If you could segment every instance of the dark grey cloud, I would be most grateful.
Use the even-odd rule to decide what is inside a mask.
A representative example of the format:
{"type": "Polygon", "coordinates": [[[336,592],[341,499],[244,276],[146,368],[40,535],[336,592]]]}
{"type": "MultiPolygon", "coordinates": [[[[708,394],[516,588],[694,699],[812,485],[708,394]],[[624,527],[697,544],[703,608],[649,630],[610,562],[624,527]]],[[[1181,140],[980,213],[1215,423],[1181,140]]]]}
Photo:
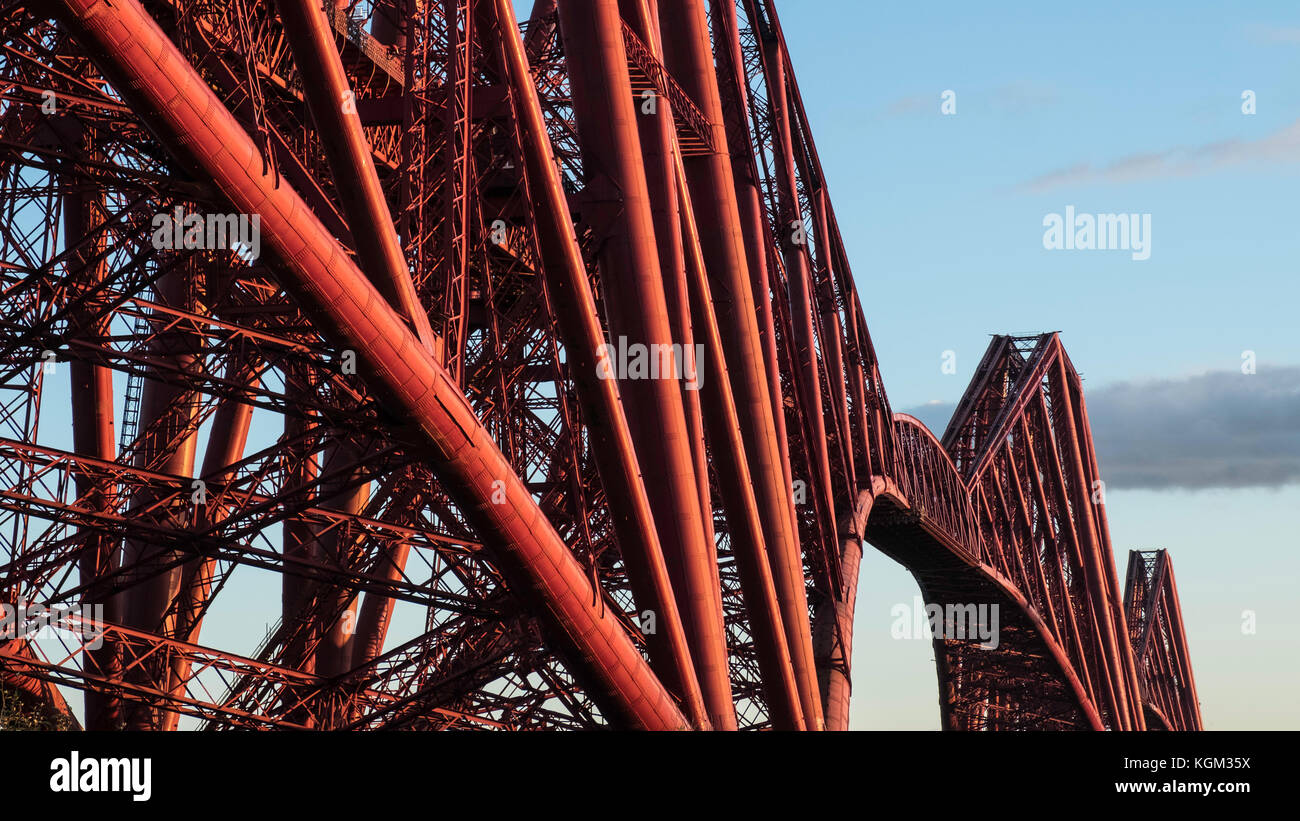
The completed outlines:
{"type": "MultiPolygon", "coordinates": [[[[1261,368],[1253,375],[1235,371],[1213,372],[1184,379],[1118,383],[1084,391],[1101,473],[1108,488],[1183,489],[1274,487],[1300,482],[1300,367],[1261,368]]],[[[933,403],[909,410],[940,436],[954,408],[953,403],[933,403]]]]}

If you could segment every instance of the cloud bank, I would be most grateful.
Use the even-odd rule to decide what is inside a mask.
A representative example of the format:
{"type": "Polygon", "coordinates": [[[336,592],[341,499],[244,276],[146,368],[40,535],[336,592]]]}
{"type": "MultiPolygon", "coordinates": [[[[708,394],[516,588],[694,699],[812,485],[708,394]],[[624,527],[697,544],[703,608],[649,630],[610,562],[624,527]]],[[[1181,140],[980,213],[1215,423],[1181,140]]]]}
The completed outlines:
{"type": "MultiPolygon", "coordinates": [[[[1108,488],[1187,489],[1274,487],[1300,482],[1300,368],[1260,368],[1256,374],[1247,375],[1236,371],[1214,372],[1185,379],[1119,383],[1084,392],[1100,468],[1108,488]]],[[[940,436],[955,406],[953,403],[931,403],[909,410],[940,436]]]]}

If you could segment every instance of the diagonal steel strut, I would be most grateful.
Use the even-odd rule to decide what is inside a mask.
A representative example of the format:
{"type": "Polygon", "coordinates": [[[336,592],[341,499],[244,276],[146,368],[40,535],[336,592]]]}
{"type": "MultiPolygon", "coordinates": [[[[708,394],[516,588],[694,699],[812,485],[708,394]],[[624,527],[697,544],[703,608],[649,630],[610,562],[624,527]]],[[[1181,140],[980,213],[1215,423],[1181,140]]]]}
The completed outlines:
{"type": "Polygon", "coordinates": [[[421,307],[373,161],[371,147],[362,130],[354,96],[335,45],[333,32],[320,5],[312,0],[277,0],[276,4],[303,83],[303,91],[339,192],[339,199],[356,242],[359,259],[367,274],[402,317],[409,321],[425,347],[432,349],[436,344],[426,311],[421,307]]]}
{"type": "Polygon", "coordinates": [[[209,178],[238,211],[258,214],[282,286],[304,306],[326,338],[357,353],[366,384],[397,417],[411,419],[424,437],[425,453],[433,469],[492,552],[497,563],[515,590],[539,603],[567,660],[607,716],[618,724],[649,729],[686,729],[688,724],[672,697],[650,668],[610,608],[595,598],[588,578],[475,415],[459,389],[296,193],[265,171],[253,141],[136,0],[59,0],[51,4],[60,21],[77,37],[99,69],[178,160],[197,176],[209,178]],[[494,485],[504,489],[504,502],[493,504],[494,485]]]}

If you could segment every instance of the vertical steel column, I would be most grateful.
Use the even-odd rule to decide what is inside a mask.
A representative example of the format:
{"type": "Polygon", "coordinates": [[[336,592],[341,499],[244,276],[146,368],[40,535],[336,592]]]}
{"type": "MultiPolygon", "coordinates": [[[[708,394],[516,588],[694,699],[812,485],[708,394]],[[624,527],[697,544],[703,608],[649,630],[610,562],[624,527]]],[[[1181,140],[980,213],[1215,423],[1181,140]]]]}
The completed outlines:
{"type": "MultiPolygon", "coordinates": [[[[683,346],[683,352],[694,351],[697,338],[692,328],[690,303],[686,282],[686,266],[676,174],[676,156],[679,151],[676,140],[674,115],[669,100],[657,97],[649,114],[643,110],[644,101],[639,105],[637,121],[666,300],[668,305],[672,338],[683,346]]],[[[721,591],[718,577],[708,456],[704,433],[700,390],[688,388],[683,382],[682,395],[701,506],[701,514],[710,555],[710,565],[714,570],[714,589],[718,596],[717,607],[721,610],[721,591]]],[[[659,41],[656,0],[621,0],[620,4],[629,26],[646,45],[654,58],[662,62],[662,52],[659,41]]],[[[703,362],[693,362],[697,378],[703,368],[703,362]]]]}
{"type": "MultiPolygon", "coordinates": [[[[232,466],[242,458],[250,429],[253,409],[251,404],[231,398],[223,398],[215,411],[202,466],[199,476],[210,487],[222,487],[234,478],[232,466]]],[[[189,560],[183,567],[180,588],[175,607],[176,612],[169,634],[184,643],[197,643],[202,628],[202,618],[211,596],[216,559],[204,557],[189,560]]],[[[170,691],[173,695],[182,695],[191,670],[191,658],[179,654],[171,660],[170,691]]],[[[228,367],[227,378],[247,382],[249,396],[259,383],[253,363],[233,362],[228,367]]],[[[226,506],[217,498],[209,497],[201,512],[200,523],[206,528],[222,519],[226,506]]],[[[163,718],[162,730],[175,730],[181,715],[176,712],[167,712],[163,718]]]]}
{"type": "MultiPolygon", "coordinates": [[[[784,487],[792,488],[792,474],[777,348],[768,261],[767,226],[752,147],[749,143],[748,92],[745,82],[746,74],[740,45],[735,3],[730,0],[711,0],[710,23],[717,52],[717,66],[720,108],[728,141],[745,255],[755,303],[773,422],[775,428],[784,487]]],[[[797,534],[797,526],[792,519],[790,526],[797,534]]]]}
{"type": "MultiPolygon", "coordinates": [[[[370,498],[370,479],[359,480],[359,469],[348,467],[356,464],[365,454],[364,446],[352,441],[335,441],[326,446],[322,475],[326,477],[322,484],[319,506],[356,516],[363,512],[370,498]]],[[[323,677],[337,677],[351,668],[358,601],[357,593],[341,585],[321,591],[333,599],[333,604],[325,609],[327,613],[340,612],[326,628],[316,651],[316,671],[323,677]]],[[[331,566],[347,567],[346,558],[360,536],[336,525],[320,535],[320,553],[322,561],[331,566]]]]}
{"type": "Polygon", "coordinates": [[[628,398],[628,419],[635,441],[693,659],[711,721],[718,730],[737,726],[731,694],[723,618],[714,580],[713,545],[707,544],[679,380],[673,374],[672,337],[640,144],[617,0],[570,0],[559,5],[560,22],[584,161],[588,199],[609,225],[599,252],[611,335],[620,343],[646,345],[659,369],[660,378],[629,378],[631,374],[618,374],[622,394],[628,398]]]}
{"type": "Polygon", "coordinates": [[[783,473],[768,379],[757,322],[757,310],[747,264],[714,64],[702,0],[661,0],[661,22],[667,66],[701,109],[713,130],[715,151],[683,160],[697,223],[711,227],[701,238],[705,262],[708,266],[718,320],[756,493],[763,518],[765,538],[806,722],[810,729],[822,729],[822,714],[816,679],[802,560],[794,520],[792,490],[783,473]]]}
{"type": "Polygon", "coordinates": [[[772,723],[777,730],[807,729],[771,570],[765,551],[761,520],[718,325],[682,163],[678,157],[676,167],[686,250],[691,307],[699,337],[704,341],[708,372],[703,406],[731,540],[772,723]]]}
{"type": "Polygon", "coordinates": [[[854,509],[843,516],[840,522],[840,548],[841,588],[830,595],[819,607],[814,624],[814,650],[817,658],[819,687],[824,706],[826,730],[842,731],[849,730],[853,623],[863,538],[874,500],[871,490],[859,491],[854,509]]]}
{"type": "MultiPolygon", "coordinates": [[[[283,656],[287,665],[314,674],[316,658],[312,650],[321,634],[322,626],[312,610],[315,585],[303,575],[297,560],[312,562],[318,560],[320,549],[315,526],[300,515],[290,515],[282,521],[281,622],[284,626],[302,624],[301,628],[285,641],[283,656]]],[[[320,458],[315,446],[315,413],[307,411],[301,414],[289,411],[284,417],[283,429],[287,460],[281,490],[289,499],[314,502],[320,474],[320,458]]],[[[316,390],[311,373],[303,365],[291,363],[283,369],[285,394],[291,406],[309,406],[316,390]]],[[[308,716],[302,715],[297,720],[308,724],[308,716]]]]}
{"type": "Polygon", "coordinates": [[[790,340],[797,375],[795,381],[801,395],[811,467],[817,477],[809,477],[809,484],[816,489],[819,515],[828,527],[835,509],[818,360],[813,327],[812,284],[808,266],[807,239],[797,188],[792,130],[789,115],[783,50],[779,38],[765,42],[768,96],[775,146],[776,174],[782,217],[777,241],[785,264],[792,326],[790,340]]]}
{"type": "MultiPolygon", "coordinates": [[[[189,388],[179,387],[162,372],[156,372],[156,379],[146,376],[140,402],[140,427],[132,462],[136,467],[187,479],[192,475],[198,434],[194,421],[198,408],[197,397],[189,388]]],[[[168,563],[176,548],[130,537],[124,542],[123,561],[128,586],[120,596],[124,624],[149,633],[165,630],[165,616],[179,588],[181,569],[175,566],[160,571],[156,568],[168,563]]],[[[191,371],[199,365],[197,347],[202,341],[192,333],[171,328],[156,331],[149,355],[156,360],[168,362],[179,371],[191,371]]],[[[160,304],[195,308],[193,259],[169,259],[172,268],[159,279],[156,288],[160,304]]],[[[127,516],[157,516],[179,521],[188,518],[184,508],[190,504],[189,489],[182,487],[166,509],[161,509],[158,491],[142,487],[133,494],[127,516]]],[[[161,715],[155,708],[138,705],[127,710],[127,729],[157,729],[161,715]]],[[[161,658],[150,658],[129,674],[145,682],[168,675],[161,658]]],[[[173,320],[166,314],[155,312],[161,325],[169,325],[173,320]]]]}
{"type": "Polygon", "coordinates": [[[835,239],[829,231],[830,219],[825,186],[821,184],[814,190],[812,206],[817,240],[817,264],[823,274],[817,285],[817,300],[815,313],[820,321],[821,352],[825,362],[831,396],[828,397],[839,432],[837,437],[844,465],[846,486],[852,491],[857,485],[854,449],[851,445],[851,427],[849,414],[842,327],[835,295],[835,282],[838,271],[832,250],[835,239]]]}
{"type": "MultiPolygon", "coordinates": [[[[110,462],[116,457],[112,370],[73,356],[69,363],[74,451],[78,454],[110,462]]],[[[106,273],[105,247],[96,213],[103,203],[102,189],[92,196],[78,185],[72,163],[62,177],[66,190],[63,198],[64,248],[73,251],[68,263],[80,286],[90,289],[102,282],[106,273]]],[[[81,584],[86,586],[85,603],[103,605],[105,620],[116,623],[121,621],[116,598],[97,589],[96,582],[115,568],[117,543],[103,532],[87,532],[78,564],[81,584]]],[[[85,727],[90,730],[113,730],[122,719],[119,699],[87,688],[84,699],[85,727]]],[[[115,507],[116,486],[90,481],[80,471],[75,475],[76,494],[87,509],[108,513],[115,507]]],[[[76,310],[70,320],[69,334],[98,346],[110,334],[109,319],[95,319],[90,310],[76,310]]],[[[97,667],[111,676],[116,669],[116,649],[107,642],[83,664],[97,667]]],[[[85,132],[77,135],[86,154],[94,154],[93,137],[85,132]]]]}
{"type": "Polygon", "coordinates": [[[558,329],[572,367],[572,377],[594,441],[593,456],[604,485],[619,544],[638,607],[656,613],[657,631],[646,636],[652,662],[670,690],[680,699],[689,718],[698,728],[710,725],[646,489],[616,380],[598,378],[599,350],[604,341],[595,299],[577,239],[541,108],[509,0],[496,0],[497,26],[525,168],[525,174],[549,293],[558,329]]]}

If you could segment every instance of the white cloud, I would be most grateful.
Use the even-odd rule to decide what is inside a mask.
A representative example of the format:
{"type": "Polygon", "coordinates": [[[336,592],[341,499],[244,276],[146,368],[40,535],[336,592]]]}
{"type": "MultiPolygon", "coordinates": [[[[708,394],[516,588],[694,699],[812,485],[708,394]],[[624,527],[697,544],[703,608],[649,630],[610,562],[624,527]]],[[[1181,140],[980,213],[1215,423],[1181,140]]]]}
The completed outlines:
{"type": "Polygon", "coordinates": [[[1036,177],[1018,186],[1021,191],[1043,191],[1070,185],[1105,183],[1123,183],[1156,178],[1188,177],[1251,164],[1282,164],[1300,162],[1300,118],[1276,132],[1256,140],[1231,139],[1197,146],[1172,149],[1164,151],[1132,154],[1103,166],[1095,166],[1088,162],[1079,163],[1036,177]]]}

